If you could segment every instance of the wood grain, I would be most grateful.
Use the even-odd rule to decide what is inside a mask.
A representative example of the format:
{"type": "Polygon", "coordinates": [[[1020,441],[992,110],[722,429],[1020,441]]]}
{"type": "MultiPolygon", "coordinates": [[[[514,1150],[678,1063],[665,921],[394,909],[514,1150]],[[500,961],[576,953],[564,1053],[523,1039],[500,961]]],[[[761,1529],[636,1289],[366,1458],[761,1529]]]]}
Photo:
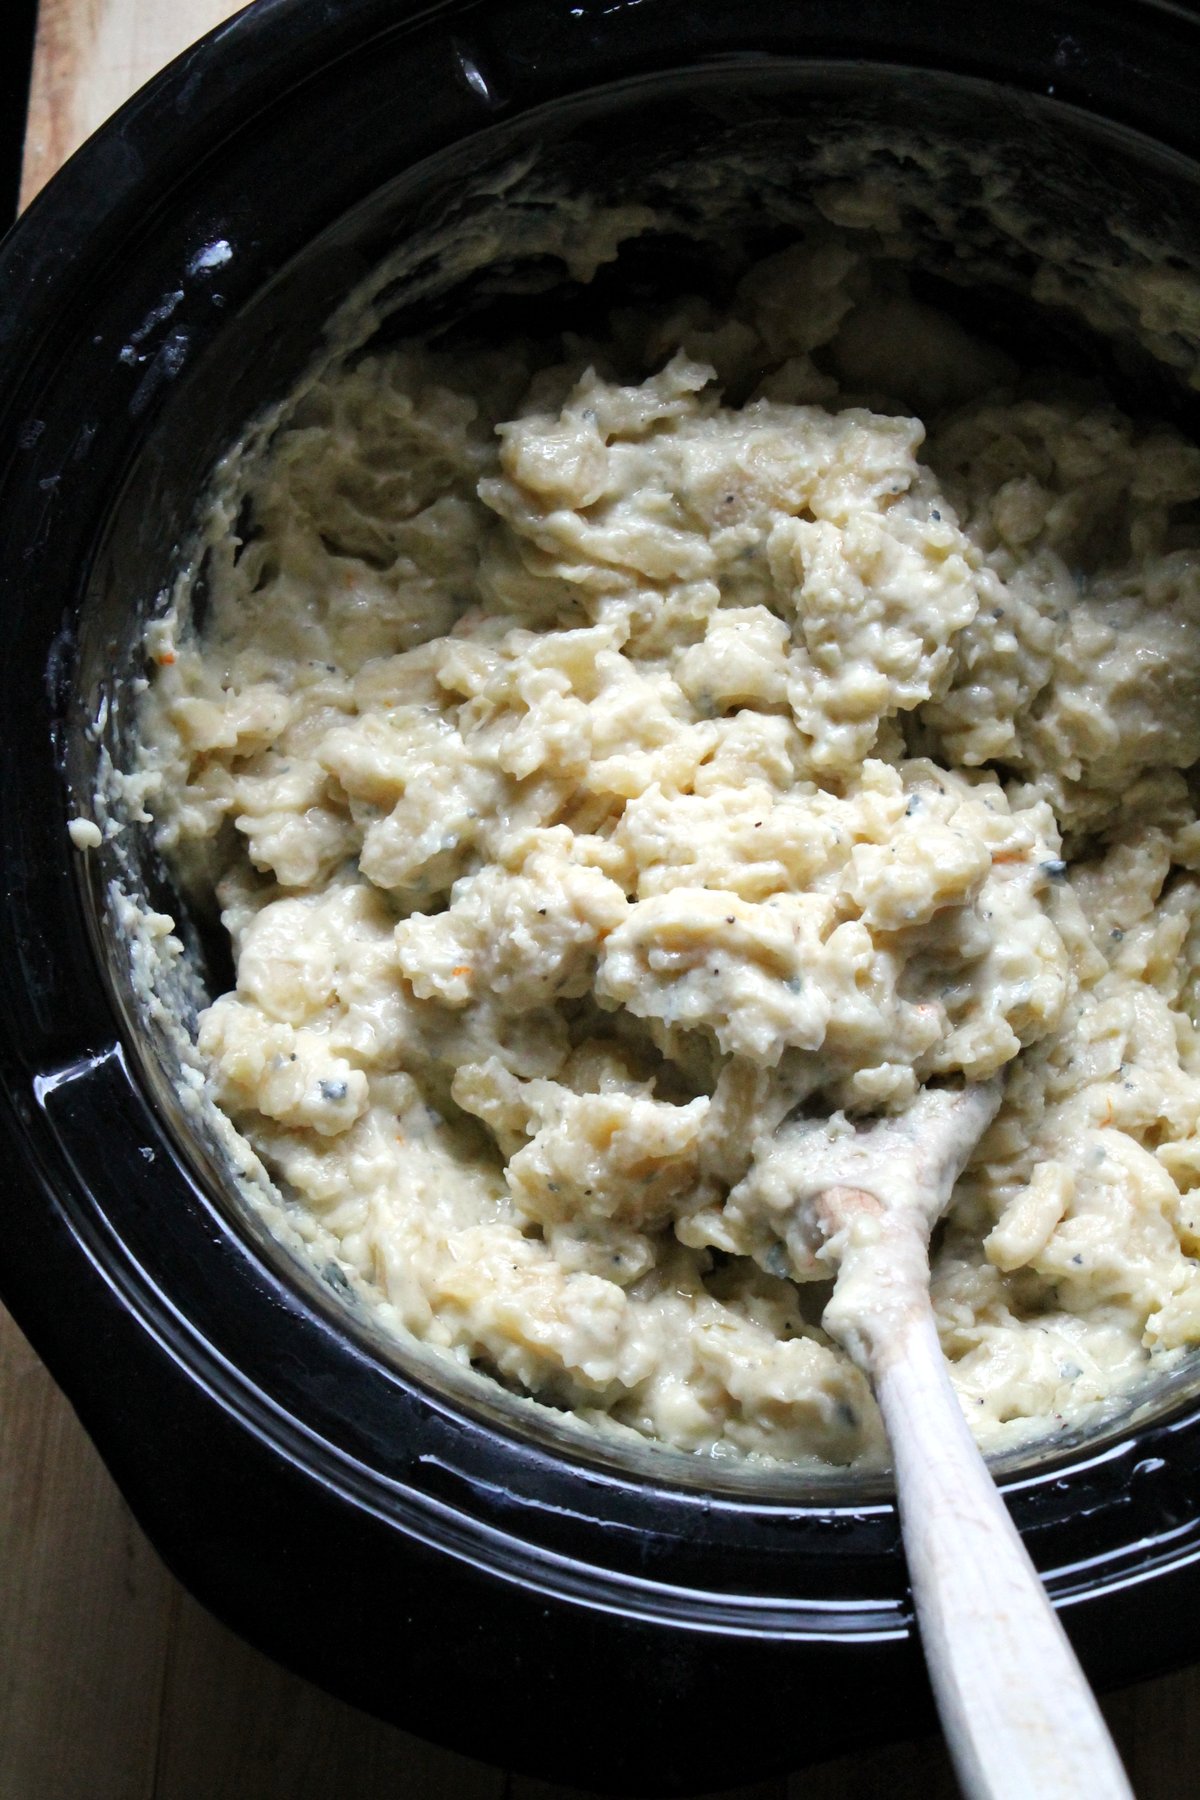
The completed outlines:
{"type": "Polygon", "coordinates": [[[170,1632],[171,1582],[137,1528],[62,1396],[5,1314],[0,1332],[0,1779],[0,1792],[14,1800],[123,1800],[151,1792],[158,1730],[157,1708],[146,1699],[159,1691],[170,1632]]]}
{"type": "Polygon", "coordinates": [[[21,188],[21,206],[27,205],[63,161],[145,81],[206,32],[241,10],[244,0],[40,0],[21,188]]]}
{"type": "MultiPolygon", "coordinates": [[[[168,1575],[138,1529],[71,1410],[8,1316],[0,1310],[0,1800],[385,1800],[578,1800],[578,1791],[515,1778],[432,1748],[331,1699],[269,1663],[206,1615],[168,1575]]],[[[41,0],[22,190],[26,203],[90,131],[161,65],[240,8],[226,0],[41,0]]],[[[1193,1670],[1120,1693],[1104,1705],[1140,1800],[1190,1800],[1200,1789],[1200,1671],[1193,1670]]],[[[839,1759],[785,1781],[763,1783],[725,1800],[949,1800],[956,1791],[943,1746],[933,1738],[839,1759]]]]}

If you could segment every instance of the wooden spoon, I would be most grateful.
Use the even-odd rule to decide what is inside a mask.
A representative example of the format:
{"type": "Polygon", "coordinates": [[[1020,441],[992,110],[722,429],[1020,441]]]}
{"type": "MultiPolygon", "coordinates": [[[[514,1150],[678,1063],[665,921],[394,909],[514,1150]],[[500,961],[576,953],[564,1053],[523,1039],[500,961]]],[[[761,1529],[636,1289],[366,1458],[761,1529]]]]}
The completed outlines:
{"type": "Polygon", "coordinates": [[[1130,1800],[1133,1794],[1088,1683],[967,1425],[940,1351],[929,1291],[928,1240],[969,1157],[998,1109],[998,1082],[959,1089],[926,1089],[906,1112],[831,1141],[826,1125],[800,1122],[783,1125],[776,1143],[792,1173],[789,1216],[778,1224],[798,1272],[812,1275],[814,1260],[838,1271],[822,1323],[872,1381],[893,1453],[899,1512],[916,1612],[930,1678],[959,1781],[968,1800],[1130,1800]]]}

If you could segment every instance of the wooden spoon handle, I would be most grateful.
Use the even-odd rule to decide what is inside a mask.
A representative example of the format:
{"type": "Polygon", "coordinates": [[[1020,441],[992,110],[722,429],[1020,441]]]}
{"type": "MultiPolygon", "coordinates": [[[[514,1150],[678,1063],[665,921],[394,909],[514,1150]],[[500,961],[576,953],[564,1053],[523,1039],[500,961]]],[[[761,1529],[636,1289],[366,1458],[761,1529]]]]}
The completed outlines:
{"type": "Polygon", "coordinates": [[[874,1346],[871,1371],[893,1451],[902,1530],[925,1657],[958,1778],[969,1800],[1132,1800],[1132,1792],[1089,1685],[969,1430],[947,1373],[929,1304],[911,1308],[904,1322],[874,1346]]]}

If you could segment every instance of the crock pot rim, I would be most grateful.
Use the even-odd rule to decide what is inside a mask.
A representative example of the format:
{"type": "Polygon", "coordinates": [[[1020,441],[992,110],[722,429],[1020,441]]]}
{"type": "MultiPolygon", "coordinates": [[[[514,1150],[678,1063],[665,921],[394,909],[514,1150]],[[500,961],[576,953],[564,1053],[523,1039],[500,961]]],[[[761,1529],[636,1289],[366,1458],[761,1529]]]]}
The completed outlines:
{"type": "MultiPolygon", "coordinates": [[[[1035,1489],[1059,1479],[1072,1470],[1093,1465],[1097,1460],[1096,1450],[1089,1444],[1079,1448],[1072,1447],[1058,1454],[1051,1452],[1044,1467],[1031,1474],[1023,1470],[1016,1471],[1008,1483],[1015,1493],[1035,1489]]],[[[219,28],[207,42],[226,41],[236,26],[253,23],[257,26],[304,8],[306,0],[260,0],[260,7],[239,15],[226,26],[219,28]]],[[[435,17],[473,14],[475,8],[446,0],[445,4],[429,9],[409,8],[408,15],[398,23],[393,9],[388,13],[383,28],[375,35],[384,36],[389,25],[393,30],[415,28],[435,17]]],[[[186,67],[196,52],[190,52],[133,101],[111,123],[112,131],[121,125],[127,112],[139,113],[149,106],[159,82],[167,84],[173,75],[186,89],[193,79],[186,67]]],[[[792,1512],[796,1502],[785,1497],[751,1500],[749,1496],[739,1494],[732,1504],[739,1506],[748,1504],[792,1512]]],[[[631,1478],[648,1487],[658,1487],[656,1472],[631,1478]]],[[[861,1515],[862,1502],[833,1506],[834,1514],[845,1509],[861,1515]]],[[[830,1509],[828,1503],[817,1502],[810,1510],[824,1516],[830,1509]]],[[[585,1465],[590,1462],[586,1446],[580,1445],[577,1459],[585,1465]]],[[[492,121],[486,117],[477,120],[476,131],[486,132],[492,121]]],[[[689,73],[689,65],[676,65],[672,73],[684,77],[689,73]]],[[[670,1469],[663,1469],[663,1484],[671,1488],[670,1469]]],[[[570,1447],[564,1446],[561,1453],[568,1461],[572,1460],[570,1447]]],[[[131,194],[138,192],[138,181],[130,177],[131,194]]],[[[869,1506],[878,1497],[870,1493],[865,1498],[869,1506]]],[[[603,93],[610,83],[591,92],[603,93]]],[[[1109,1452],[1104,1450],[1099,1460],[1107,1460],[1109,1452]]],[[[380,5],[374,10],[381,15],[386,9],[380,5]]],[[[571,99],[585,96],[573,94],[562,98],[571,99]]],[[[102,139],[111,127],[107,127],[99,135],[102,139]]],[[[572,17],[580,10],[572,8],[572,17]]],[[[703,68],[702,63],[691,68],[703,68]]]]}
{"type": "MultiPolygon", "coordinates": [[[[887,1479],[871,1476],[842,1483],[837,1475],[782,1467],[744,1470],[653,1447],[640,1466],[613,1469],[613,1450],[600,1440],[568,1437],[556,1446],[534,1443],[534,1449],[578,1467],[598,1468],[604,1475],[655,1491],[701,1491],[711,1503],[794,1511],[797,1505],[815,1516],[862,1515],[864,1508],[891,1501],[887,1479]],[[816,1493],[804,1493],[804,1484],[816,1479],[816,1493]]],[[[1073,1434],[1061,1443],[1034,1440],[999,1457],[1002,1481],[1018,1493],[1058,1482],[1064,1476],[1110,1459],[1111,1447],[1126,1429],[1124,1413],[1141,1402],[1135,1395],[1117,1423],[1090,1431],[1081,1443],[1073,1434]]],[[[611,95],[635,96],[639,85],[658,85],[661,77],[641,74],[620,83],[582,90],[521,112],[519,123],[533,132],[543,118],[581,104],[602,103],[611,95]]],[[[529,1411],[482,1420],[468,1392],[458,1400],[443,1393],[432,1397],[453,1411],[457,1404],[474,1425],[530,1449],[529,1411]]],[[[715,73],[712,64],[680,64],[670,71],[670,79],[684,85],[715,73]]],[[[350,1331],[354,1325],[328,1296],[317,1295],[317,1311],[334,1325],[350,1331]]],[[[508,126],[487,120],[474,135],[481,142],[508,126]]],[[[136,1060],[141,1061],[135,1026],[127,1018],[125,1035],[136,1060]]],[[[420,1375],[401,1367],[398,1378],[422,1385],[420,1375]]],[[[94,933],[102,934],[108,923],[93,909],[94,933]]],[[[770,65],[773,77],[788,66],[783,58],[770,65]]],[[[1056,111],[1069,118],[1071,110],[1061,103],[1056,111]]],[[[412,172],[418,177],[424,164],[419,162],[412,172]]],[[[360,1338],[360,1344],[370,1355],[371,1346],[360,1338]]],[[[977,78],[962,78],[970,88],[977,78]]]]}

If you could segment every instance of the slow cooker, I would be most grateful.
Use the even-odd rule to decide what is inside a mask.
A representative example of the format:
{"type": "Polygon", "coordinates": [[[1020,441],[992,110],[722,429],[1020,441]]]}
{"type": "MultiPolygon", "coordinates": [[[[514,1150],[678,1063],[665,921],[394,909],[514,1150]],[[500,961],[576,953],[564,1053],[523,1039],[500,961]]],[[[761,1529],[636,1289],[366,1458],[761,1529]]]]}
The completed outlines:
{"type": "MultiPolygon", "coordinates": [[[[179,910],[166,874],[132,828],[86,858],[71,850],[66,827],[126,729],[142,629],[179,564],[204,476],[248,418],[288,390],[346,294],[400,246],[476,215],[493,171],[538,169],[567,192],[658,204],[670,220],[612,279],[655,287],[703,279],[712,218],[759,247],[778,241],[815,168],[857,169],[909,192],[923,144],[948,150],[912,226],[923,280],[984,310],[1000,335],[1040,329],[1022,295],[1056,245],[1069,276],[1052,329],[1123,391],[1195,432],[1193,319],[1137,332],[1114,249],[1186,279],[1200,254],[1200,14],[1155,0],[1023,1],[975,12],[931,5],[640,0],[259,0],[152,82],[76,155],[18,224],[0,257],[0,598],[6,638],[0,666],[0,1123],[8,1172],[0,1196],[0,1293],[66,1392],[156,1548],[195,1596],[262,1650],[356,1704],[469,1755],[552,1779],[638,1793],[711,1790],[929,1725],[932,1715],[887,1482],[747,1469],[603,1442],[474,1378],[384,1343],[322,1275],[288,1255],[241,1202],[173,1081],[169,1045],[137,990],[111,908],[117,857],[160,905],[179,910]]],[[[1200,1654],[1200,1367],[1190,1364],[1086,1434],[1059,1436],[997,1470],[1012,1511],[1092,1680],[1102,1688],[1171,1667],[1200,1654]]],[[[501,259],[460,282],[434,267],[380,299],[381,329],[391,332],[581,303],[564,269],[501,259]]],[[[188,927],[197,982],[219,979],[220,951],[199,921],[188,927]]]]}

